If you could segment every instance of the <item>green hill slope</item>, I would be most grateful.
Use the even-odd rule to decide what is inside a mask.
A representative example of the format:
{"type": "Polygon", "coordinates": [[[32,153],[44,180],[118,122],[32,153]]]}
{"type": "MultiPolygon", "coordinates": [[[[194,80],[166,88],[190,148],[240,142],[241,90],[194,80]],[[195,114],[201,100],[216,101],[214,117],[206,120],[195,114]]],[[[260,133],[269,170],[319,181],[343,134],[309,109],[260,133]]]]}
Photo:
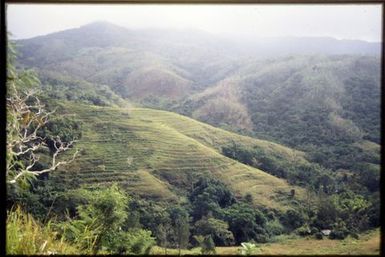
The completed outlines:
{"type": "MultiPolygon", "coordinates": [[[[381,90],[380,75],[380,59],[376,57],[362,56],[315,56],[299,56],[260,61],[252,61],[237,71],[234,75],[199,93],[191,96],[183,101],[181,105],[175,106],[172,110],[210,124],[237,131],[245,130],[254,136],[286,145],[293,148],[307,152],[309,159],[333,170],[343,169],[357,171],[362,169],[361,164],[366,164],[367,160],[356,146],[368,140],[379,147],[380,139],[380,94],[381,90]]],[[[373,154],[371,164],[379,165],[379,154],[373,154]]]]}
{"type": "Polygon", "coordinates": [[[82,122],[82,137],[76,146],[82,150],[77,160],[56,173],[63,176],[63,182],[74,186],[80,184],[91,187],[97,184],[107,184],[117,181],[126,187],[129,192],[144,197],[166,201],[181,202],[191,188],[193,182],[200,176],[214,176],[224,182],[239,197],[249,193],[253,196],[255,205],[282,210],[290,208],[290,190],[296,188],[296,198],[301,198],[303,190],[289,185],[286,181],[273,176],[263,171],[243,164],[222,155],[219,150],[222,146],[235,141],[240,144],[259,147],[276,154],[288,160],[295,159],[301,162],[307,162],[302,158],[303,153],[269,142],[237,135],[205,124],[180,115],[164,111],[140,108],[128,109],[109,107],[100,107],[85,105],[78,105],[74,106],[62,105],[62,113],[66,115],[72,115],[78,120],[82,122]]]}

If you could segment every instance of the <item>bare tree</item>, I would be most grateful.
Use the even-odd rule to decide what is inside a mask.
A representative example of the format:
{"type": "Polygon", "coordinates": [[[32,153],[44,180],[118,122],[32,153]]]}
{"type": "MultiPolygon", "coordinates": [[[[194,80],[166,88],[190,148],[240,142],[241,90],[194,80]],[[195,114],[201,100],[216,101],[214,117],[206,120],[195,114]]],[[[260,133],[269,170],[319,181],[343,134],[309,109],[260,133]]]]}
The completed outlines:
{"type": "Polygon", "coordinates": [[[52,171],[61,165],[71,163],[79,152],[77,150],[69,160],[62,161],[58,161],[58,155],[72,147],[75,141],[66,142],[62,142],[59,136],[51,138],[53,145],[50,159],[48,167],[40,170],[36,168],[36,164],[39,160],[42,151],[47,148],[46,138],[39,137],[38,133],[48,121],[50,116],[55,111],[49,112],[44,109],[44,106],[36,95],[36,90],[32,89],[40,83],[35,74],[29,71],[17,71],[13,65],[14,54],[13,47],[9,46],[8,52],[7,73],[7,96],[6,100],[7,120],[6,128],[7,132],[6,157],[6,171],[7,183],[14,184],[23,177],[35,176],[52,171]]]}

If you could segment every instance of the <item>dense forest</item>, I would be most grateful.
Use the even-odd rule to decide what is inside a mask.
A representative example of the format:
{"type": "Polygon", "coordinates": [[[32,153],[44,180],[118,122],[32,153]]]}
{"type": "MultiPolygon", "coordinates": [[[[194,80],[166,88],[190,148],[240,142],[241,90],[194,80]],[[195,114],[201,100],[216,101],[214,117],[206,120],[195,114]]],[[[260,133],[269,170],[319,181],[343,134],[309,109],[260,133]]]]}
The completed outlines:
{"type": "Polygon", "coordinates": [[[7,231],[6,252],[12,254],[79,254],[204,254],[221,253],[218,247],[239,246],[242,254],[256,253],[263,244],[303,238],[318,240],[359,240],[380,226],[380,61],[377,44],[324,38],[281,38],[274,43],[261,41],[257,44],[248,44],[214,36],[198,31],[187,32],[147,30],[132,31],[109,23],[98,22],[74,29],[25,40],[10,41],[7,53],[7,231]],[[282,47],[288,42],[294,46],[290,48],[282,47]]]}

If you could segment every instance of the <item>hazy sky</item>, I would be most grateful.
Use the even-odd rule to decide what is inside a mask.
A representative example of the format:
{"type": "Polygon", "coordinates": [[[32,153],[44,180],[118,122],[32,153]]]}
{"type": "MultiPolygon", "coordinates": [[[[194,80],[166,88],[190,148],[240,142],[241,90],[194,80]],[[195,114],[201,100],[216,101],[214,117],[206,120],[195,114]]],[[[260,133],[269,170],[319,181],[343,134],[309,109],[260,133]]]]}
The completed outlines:
{"type": "Polygon", "coordinates": [[[142,5],[136,4],[116,5],[82,5],[58,4],[54,5],[38,4],[10,4],[7,8],[7,28],[12,33],[14,38],[27,38],[76,27],[95,21],[107,21],[130,28],[188,28],[199,29],[218,34],[227,34],[248,35],[258,37],[293,36],[328,36],[340,39],[356,39],[381,42],[382,24],[381,5],[377,4],[366,5],[362,4],[348,5],[261,5],[254,4],[240,5],[172,5],[168,4],[158,5],[152,4],[142,5]]]}

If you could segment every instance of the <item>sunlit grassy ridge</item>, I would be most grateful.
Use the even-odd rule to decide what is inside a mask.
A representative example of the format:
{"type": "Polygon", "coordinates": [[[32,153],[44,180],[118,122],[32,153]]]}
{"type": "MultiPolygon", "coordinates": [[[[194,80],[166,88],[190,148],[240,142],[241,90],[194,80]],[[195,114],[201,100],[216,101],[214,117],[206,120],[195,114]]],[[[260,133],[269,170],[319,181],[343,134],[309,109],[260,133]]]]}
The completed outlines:
{"type": "MultiPolygon", "coordinates": [[[[258,169],[247,166],[222,155],[220,151],[221,147],[233,142],[238,144],[262,147],[270,152],[289,160],[306,161],[302,158],[303,153],[269,142],[237,135],[205,124],[180,115],[164,111],[140,108],[129,109],[80,105],[73,106],[63,105],[66,115],[72,115],[82,123],[82,137],[76,146],[82,150],[76,161],[64,168],[66,171],[64,179],[70,183],[78,182],[91,187],[96,184],[109,184],[116,181],[123,185],[133,194],[165,201],[177,201],[190,190],[191,184],[199,175],[210,174],[227,184],[237,196],[243,196],[248,193],[252,195],[256,205],[277,209],[285,209],[289,207],[288,198],[291,189],[295,187],[288,185],[287,182],[258,169]]],[[[296,187],[296,197],[301,197],[303,191],[296,187]]]]}
{"type": "Polygon", "coordinates": [[[134,108],[131,114],[133,118],[151,119],[152,121],[156,121],[175,129],[181,133],[194,139],[207,146],[220,150],[221,147],[227,144],[231,144],[233,142],[249,146],[257,146],[265,149],[272,153],[278,154],[287,159],[296,158],[300,161],[305,162],[307,161],[303,158],[305,153],[275,143],[264,140],[260,140],[235,134],[192,119],[185,116],[165,111],[141,108],[134,108]]]}

